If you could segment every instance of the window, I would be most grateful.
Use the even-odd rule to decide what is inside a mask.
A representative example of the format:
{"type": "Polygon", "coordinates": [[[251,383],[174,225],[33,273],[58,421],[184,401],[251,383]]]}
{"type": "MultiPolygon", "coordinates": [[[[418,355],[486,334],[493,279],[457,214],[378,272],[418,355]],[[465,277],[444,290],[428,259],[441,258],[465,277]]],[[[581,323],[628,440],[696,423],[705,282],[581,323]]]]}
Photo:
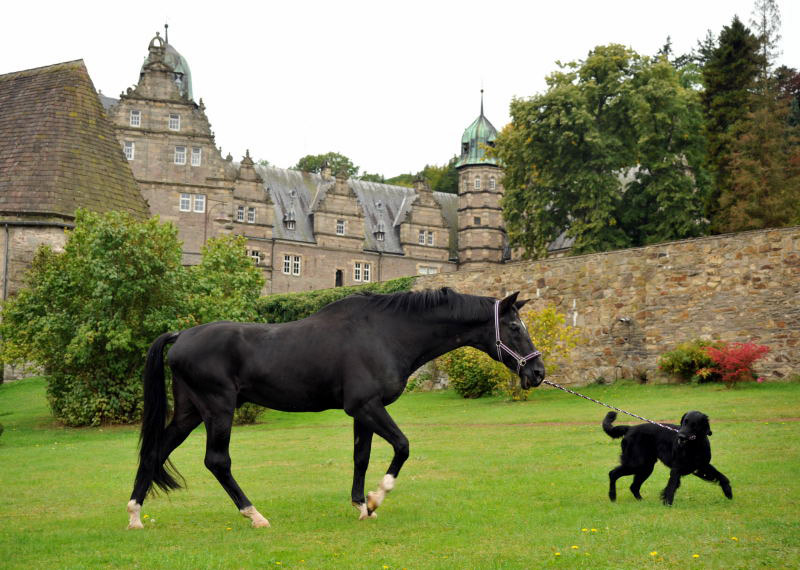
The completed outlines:
{"type": "Polygon", "coordinates": [[[434,232],[430,231],[428,232],[427,233],[427,245],[432,246],[434,245],[434,232]]]}
{"type": "Polygon", "coordinates": [[[301,273],[301,257],[299,256],[293,256],[292,259],[292,275],[299,276],[301,273]]]}
{"type": "Polygon", "coordinates": [[[423,275],[429,275],[436,274],[440,271],[438,271],[438,267],[430,266],[419,266],[418,269],[418,274],[423,275]]]}
{"type": "Polygon", "coordinates": [[[474,225],[478,226],[481,225],[481,218],[479,217],[474,217],[473,220],[474,225]]]}
{"type": "Polygon", "coordinates": [[[256,219],[256,211],[255,207],[248,207],[247,214],[247,222],[253,224],[251,223],[255,223],[256,219]]]}
{"type": "Polygon", "coordinates": [[[135,143],[130,141],[124,141],[124,153],[127,160],[134,160],[135,154],[135,143]]]}
{"type": "Polygon", "coordinates": [[[202,157],[202,151],[200,147],[192,147],[191,158],[191,166],[200,166],[202,157]]]}
{"type": "Polygon", "coordinates": [[[383,221],[380,221],[378,224],[377,231],[375,232],[376,240],[379,241],[384,241],[385,239],[385,225],[383,221]]]}
{"type": "Polygon", "coordinates": [[[295,220],[287,220],[286,223],[286,228],[289,230],[295,230],[296,226],[296,224],[295,220]]]}
{"type": "Polygon", "coordinates": [[[365,282],[369,282],[370,280],[371,267],[370,263],[364,263],[363,266],[363,281],[365,282]]]}
{"type": "Polygon", "coordinates": [[[237,214],[236,221],[239,222],[244,222],[245,218],[245,207],[241,205],[237,207],[237,214]]]}
{"type": "Polygon", "coordinates": [[[179,210],[186,212],[191,211],[191,194],[184,194],[186,193],[180,195],[179,210]]]}
{"type": "Polygon", "coordinates": [[[135,127],[141,127],[141,112],[138,110],[130,110],[129,122],[130,126],[135,127]]]}
{"type": "Polygon", "coordinates": [[[177,164],[182,165],[186,164],[186,146],[176,146],[174,154],[174,163],[177,164]]]}
{"type": "Polygon", "coordinates": [[[418,241],[419,245],[425,245],[426,231],[424,230],[419,230],[418,241]]]}
{"type": "Polygon", "coordinates": [[[480,177],[476,177],[474,183],[474,187],[476,190],[480,190],[481,188],[481,179],[480,177]]]}
{"type": "Polygon", "coordinates": [[[359,282],[361,281],[362,271],[362,264],[359,262],[355,262],[354,265],[354,271],[353,275],[355,281],[359,282]]]}
{"type": "Polygon", "coordinates": [[[491,190],[495,190],[496,188],[496,180],[493,176],[489,178],[489,189],[491,190]]]}
{"type": "Polygon", "coordinates": [[[257,266],[260,263],[261,259],[261,255],[259,251],[257,250],[250,250],[252,251],[248,251],[248,254],[257,266]]]}
{"type": "Polygon", "coordinates": [[[343,286],[343,272],[340,268],[335,271],[335,287],[339,287],[343,286]]]}
{"type": "Polygon", "coordinates": [[[343,220],[337,220],[336,223],[336,235],[341,235],[339,236],[345,235],[345,221],[343,220]]]}
{"type": "Polygon", "coordinates": [[[168,127],[170,130],[179,131],[180,129],[180,114],[169,114],[168,127]]]}
{"type": "Polygon", "coordinates": [[[289,255],[284,255],[283,264],[283,270],[282,272],[287,275],[291,273],[291,256],[289,255]]]}
{"type": "Polygon", "coordinates": [[[200,194],[196,195],[193,195],[194,200],[193,211],[197,213],[201,213],[205,212],[205,195],[200,194]]]}
{"type": "Polygon", "coordinates": [[[298,276],[301,274],[301,257],[296,255],[284,254],[283,259],[283,273],[287,275],[291,275],[298,276]]]}
{"type": "Polygon", "coordinates": [[[296,219],[295,215],[295,211],[293,208],[289,210],[284,214],[284,222],[287,230],[294,230],[296,226],[295,219],[296,219]]]}

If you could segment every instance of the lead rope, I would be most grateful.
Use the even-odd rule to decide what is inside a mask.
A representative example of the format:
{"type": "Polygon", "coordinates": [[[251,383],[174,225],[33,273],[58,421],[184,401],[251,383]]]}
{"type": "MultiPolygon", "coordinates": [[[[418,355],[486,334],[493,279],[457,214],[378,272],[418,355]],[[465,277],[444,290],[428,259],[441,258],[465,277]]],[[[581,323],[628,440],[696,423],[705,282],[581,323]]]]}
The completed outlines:
{"type": "MultiPolygon", "coordinates": [[[[679,430],[667,425],[662,424],[648,419],[638,415],[616,407],[599,401],[585,395],[579,393],[547,380],[543,380],[543,383],[547,384],[553,387],[585,399],[600,405],[623,413],[668,430],[678,433],[679,430]]],[[[697,437],[694,435],[689,435],[688,439],[693,440],[697,437]]]]}

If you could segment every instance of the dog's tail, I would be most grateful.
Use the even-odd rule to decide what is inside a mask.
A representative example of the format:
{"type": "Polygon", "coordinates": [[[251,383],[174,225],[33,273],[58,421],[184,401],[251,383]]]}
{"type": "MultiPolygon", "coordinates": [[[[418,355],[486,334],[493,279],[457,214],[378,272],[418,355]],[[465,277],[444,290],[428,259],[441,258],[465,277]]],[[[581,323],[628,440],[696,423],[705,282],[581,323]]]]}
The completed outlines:
{"type": "Polygon", "coordinates": [[[617,417],[617,412],[612,411],[607,414],[602,423],[603,430],[612,438],[619,438],[625,435],[629,429],[630,426],[613,426],[612,424],[617,417]]]}

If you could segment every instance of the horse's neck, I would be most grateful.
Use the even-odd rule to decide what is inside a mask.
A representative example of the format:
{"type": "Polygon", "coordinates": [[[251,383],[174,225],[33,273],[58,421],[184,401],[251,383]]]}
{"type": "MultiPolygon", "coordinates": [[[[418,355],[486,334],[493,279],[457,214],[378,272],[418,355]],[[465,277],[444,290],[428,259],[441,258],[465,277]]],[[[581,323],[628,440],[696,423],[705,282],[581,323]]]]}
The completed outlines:
{"type": "Polygon", "coordinates": [[[421,321],[413,321],[413,338],[409,338],[407,344],[413,354],[413,366],[417,367],[450,351],[464,346],[473,345],[477,337],[476,333],[480,329],[479,325],[472,324],[455,321],[448,323],[421,321]]]}

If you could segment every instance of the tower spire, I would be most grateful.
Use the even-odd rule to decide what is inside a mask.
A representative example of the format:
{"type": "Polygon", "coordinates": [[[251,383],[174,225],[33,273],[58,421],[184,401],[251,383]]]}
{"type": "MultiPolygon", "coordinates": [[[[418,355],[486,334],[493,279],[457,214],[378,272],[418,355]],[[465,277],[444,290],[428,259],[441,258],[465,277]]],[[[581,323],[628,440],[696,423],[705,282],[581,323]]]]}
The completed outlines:
{"type": "Polygon", "coordinates": [[[484,114],[484,103],[483,105],[484,90],[482,87],[480,92],[481,94],[481,101],[480,116],[483,116],[484,114]]]}
{"type": "Polygon", "coordinates": [[[168,39],[168,23],[165,23],[164,27],[165,29],[165,43],[169,44],[168,39]]]}

